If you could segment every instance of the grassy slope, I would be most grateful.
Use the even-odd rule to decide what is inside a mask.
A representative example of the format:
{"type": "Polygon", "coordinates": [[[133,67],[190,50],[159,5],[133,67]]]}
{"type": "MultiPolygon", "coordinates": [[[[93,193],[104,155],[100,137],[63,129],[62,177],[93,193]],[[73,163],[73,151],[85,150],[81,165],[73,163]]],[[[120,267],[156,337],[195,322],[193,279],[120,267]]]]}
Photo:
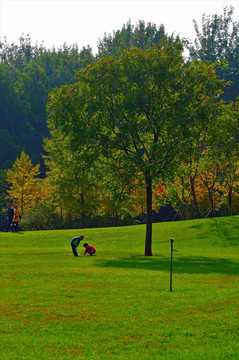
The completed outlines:
{"type": "MultiPolygon", "coordinates": [[[[143,257],[144,247],[145,226],[96,229],[88,229],[83,231],[86,241],[96,247],[97,253],[95,257],[84,257],[74,258],[71,253],[70,242],[73,236],[82,234],[75,230],[27,232],[17,234],[1,233],[0,252],[2,280],[1,302],[2,314],[1,359],[126,359],[165,359],[169,360],[190,359],[239,359],[238,346],[239,232],[239,215],[237,217],[154,224],[153,231],[153,257],[143,257]],[[175,239],[174,247],[179,251],[174,253],[173,293],[169,293],[170,243],[171,236],[175,239]]],[[[81,245],[78,252],[84,251],[81,245]]]]}

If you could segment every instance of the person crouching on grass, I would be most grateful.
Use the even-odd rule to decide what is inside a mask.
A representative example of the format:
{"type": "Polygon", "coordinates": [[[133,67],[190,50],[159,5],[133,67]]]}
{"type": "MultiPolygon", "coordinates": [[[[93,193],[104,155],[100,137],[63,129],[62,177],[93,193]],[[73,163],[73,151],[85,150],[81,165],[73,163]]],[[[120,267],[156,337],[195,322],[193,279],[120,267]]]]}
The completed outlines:
{"type": "Polygon", "coordinates": [[[86,243],[85,242],[83,246],[85,247],[84,255],[86,255],[87,252],[89,255],[90,256],[94,254],[95,254],[96,250],[93,246],[91,246],[86,243]]]}
{"type": "Polygon", "coordinates": [[[84,239],[84,236],[82,235],[79,237],[74,237],[71,242],[71,245],[74,256],[79,256],[81,255],[77,253],[77,248],[80,242],[80,241],[84,239]]]}

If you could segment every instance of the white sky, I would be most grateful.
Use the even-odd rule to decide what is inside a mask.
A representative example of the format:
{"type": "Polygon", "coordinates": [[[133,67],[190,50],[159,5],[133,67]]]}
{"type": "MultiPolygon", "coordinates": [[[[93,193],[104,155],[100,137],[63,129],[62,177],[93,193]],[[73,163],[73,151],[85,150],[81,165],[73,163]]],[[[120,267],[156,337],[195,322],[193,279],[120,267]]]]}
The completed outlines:
{"type": "Polygon", "coordinates": [[[239,1],[231,0],[135,0],[38,0],[0,0],[0,35],[1,41],[6,36],[8,43],[14,43],[19,44],[18,40],[21,34],[27,35],[29,33],[33,46],[38,41],[39,44],[43,42],[46,48],[57,47],[61,46],[64,42],[68,45],[77,43],[80,49],[84,46],[90,46],[95,54],[97,50],[98,39],[102,39],[105,33],[112,34],[114,30],[120,30],[125,23],[130,19],[133,25],[140,20],[153,23],[158,27],[163,24],[167,33],[170,35],[174,32],[182,37],[187,37],[194,41],[195,35],[193,23],[194,18],[200,25],[203,13],[207,15],[211,15],[215,13],[222,14],[224,6],[234,6],[234,21],[239,21],[239,1]]]}

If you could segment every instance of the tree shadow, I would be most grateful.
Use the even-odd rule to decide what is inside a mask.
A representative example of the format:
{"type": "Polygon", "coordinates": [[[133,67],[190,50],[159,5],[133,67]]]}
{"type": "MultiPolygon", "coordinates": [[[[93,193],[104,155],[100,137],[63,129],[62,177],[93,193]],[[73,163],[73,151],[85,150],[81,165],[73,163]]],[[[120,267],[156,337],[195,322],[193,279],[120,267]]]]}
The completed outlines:
{"type": "MultiPolygon", "coordinates": [[[[222,258],[214,258],[194,256],[195,257],[182,257],[173,259],[173,273],[203,274],[207,274],[218,273],[230,275],[239,275],[239,261],[226,259],[222,258]]],[[[132,256],[132,257],[120,259],[108,260],[100,260],[96,265],[100,267],[133,269],[137,269],[155,271],[170,271],[170,258],[165,257],[161,256],[147,257],[143,256],[132,256]]]]}

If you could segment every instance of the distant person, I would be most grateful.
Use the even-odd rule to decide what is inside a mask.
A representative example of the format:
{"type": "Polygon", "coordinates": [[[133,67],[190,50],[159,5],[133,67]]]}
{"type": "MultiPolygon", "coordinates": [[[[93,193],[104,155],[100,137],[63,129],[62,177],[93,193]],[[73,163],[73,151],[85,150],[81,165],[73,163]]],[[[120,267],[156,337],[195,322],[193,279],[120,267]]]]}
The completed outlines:
{"type": "Polygon", "coordinates": [[[9,232],[10,231],[10,227],[11,227],[14,215],[14,211],[9,202],[7,205],[7,227],[6,232],[9,232]]]}
{"type": "Polygon", "coordinates": [[[19,221],[20,223],[21,218],[19,212],[18,206],[16,205],[15,204],[14,212],[13,221],[12,219],[13,230],[14,232],[18,232],[19,231],[18,226],[19,221]]]}
{"type": "Polygon", "coordinates": [[[79,256],[81,255],[77,253],[77,248],[80,242],[80,241],[84,239],[84,236],[82,235],[78,237],[74,237],[71,241],[71,245],[74,256],[79,256]]]}
{"type": "Polygon", "coordinates": [[[95,254],[96,250],[93,246],[91,246],[86,243],[85,242],[83,246],[85,247],[84,255],[88,254],[87,253],[91,256],[91,255],[95,254]]]}

